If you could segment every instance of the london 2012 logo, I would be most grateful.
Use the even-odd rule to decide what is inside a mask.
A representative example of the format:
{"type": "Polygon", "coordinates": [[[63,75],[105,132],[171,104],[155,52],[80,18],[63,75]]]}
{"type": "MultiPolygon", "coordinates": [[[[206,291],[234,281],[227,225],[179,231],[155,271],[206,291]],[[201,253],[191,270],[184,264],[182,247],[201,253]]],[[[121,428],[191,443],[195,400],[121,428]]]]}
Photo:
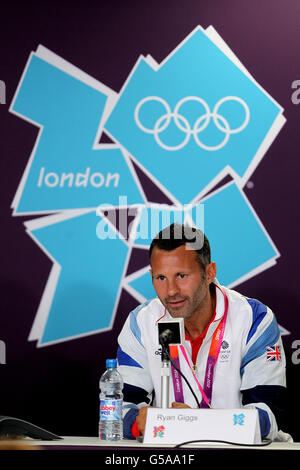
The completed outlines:
{"type": "Polygon", "coordinates": [[[172,222],[187,223],[203,229],[211,242],[221,284],[233,287],[274,265],[280,254],[246,196],[244,189],[259,163],[285,123],[282,107],[259,85],[214,29],[197,27],[159,64],[151,55],[139,57],[124,85],[118,93],[43,46],[31,53],[9,110],[38,128],[38,136],[12,203],[13,215],[29,216],[25,226],[28,234],[53,263],[28,339],[42,346],[103,332],[112,329],[123,289],[140,303],[154,296],[147,262],[135,263],[157,233],[172,222]],[[111,143],[103,143],[104,134],[110,137],[111,143]],[[154,199],[150,186],[156,190],[154,199]]]}
{"type": "Polygon", "coordinates": [[[163,438],[164,436],[165,430],[165,426],[161,425],[159,426],[154,426],[153,431],[153,437],[156,438],[156,437],[163,438]]]}

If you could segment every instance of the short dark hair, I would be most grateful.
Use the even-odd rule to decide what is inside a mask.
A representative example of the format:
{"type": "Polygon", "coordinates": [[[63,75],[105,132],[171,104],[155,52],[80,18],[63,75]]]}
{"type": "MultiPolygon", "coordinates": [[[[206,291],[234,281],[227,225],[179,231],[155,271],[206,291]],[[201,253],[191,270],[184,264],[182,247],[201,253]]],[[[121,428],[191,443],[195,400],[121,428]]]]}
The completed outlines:
{"type": "Polygon", "coordinates": [[[152,241],[149,251],[149,257],[150,261],[152,252],[155,247],[162,250],[171,251],[184,245],[189,245],[197,254],[197,259],[203,271],[205,272],[206,265],[211,262],[211,255],[210,244],[207,238],[203,232],[195,227],[191,227],[188,225],[183,225],[174,223],[160,231],[152,241]]]}

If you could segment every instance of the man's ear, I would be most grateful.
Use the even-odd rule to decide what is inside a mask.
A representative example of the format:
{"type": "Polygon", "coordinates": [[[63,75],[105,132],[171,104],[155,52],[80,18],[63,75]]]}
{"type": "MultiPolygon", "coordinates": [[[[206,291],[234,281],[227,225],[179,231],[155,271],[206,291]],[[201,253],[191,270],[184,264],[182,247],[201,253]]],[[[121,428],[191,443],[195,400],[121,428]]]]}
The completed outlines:
{"type": "Polygon", "coordinates": [[[207,285],[209,285],[215,279],[217,270],[216,263],[214,262],[210,262],[206,267],[206,277],[207,285]]]}

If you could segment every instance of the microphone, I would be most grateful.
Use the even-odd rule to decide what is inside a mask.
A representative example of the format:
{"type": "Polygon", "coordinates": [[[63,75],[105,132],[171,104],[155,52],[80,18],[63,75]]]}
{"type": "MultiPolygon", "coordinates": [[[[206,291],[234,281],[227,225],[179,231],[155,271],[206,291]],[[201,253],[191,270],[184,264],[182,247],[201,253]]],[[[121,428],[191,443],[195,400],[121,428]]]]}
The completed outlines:
{"type": "Polygon", "coordinates": [[[157,322],[158,328],[158,337],[159,343],[162,347],[162,361],[169,361],[169,344],[182,344],[184,337],[184,322],[183,318],[178,318],[174,319],[169,319],[167,320],[163,319],[157,322]]]}

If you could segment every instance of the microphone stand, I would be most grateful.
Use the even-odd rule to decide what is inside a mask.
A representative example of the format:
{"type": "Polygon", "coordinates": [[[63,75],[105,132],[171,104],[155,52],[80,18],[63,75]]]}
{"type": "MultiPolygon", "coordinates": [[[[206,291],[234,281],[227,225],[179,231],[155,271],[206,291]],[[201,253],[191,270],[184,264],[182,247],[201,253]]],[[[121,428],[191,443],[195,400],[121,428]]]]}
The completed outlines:
{"type": "Polygon", "coordinates": [[[169,408],[169,393],[170,371],[170,362],[168,356],[168,351],[169,347],[167,343],[163,344],[162,345],[162,355],[161,376],[161,409],[165,409],[169,408]]]}

